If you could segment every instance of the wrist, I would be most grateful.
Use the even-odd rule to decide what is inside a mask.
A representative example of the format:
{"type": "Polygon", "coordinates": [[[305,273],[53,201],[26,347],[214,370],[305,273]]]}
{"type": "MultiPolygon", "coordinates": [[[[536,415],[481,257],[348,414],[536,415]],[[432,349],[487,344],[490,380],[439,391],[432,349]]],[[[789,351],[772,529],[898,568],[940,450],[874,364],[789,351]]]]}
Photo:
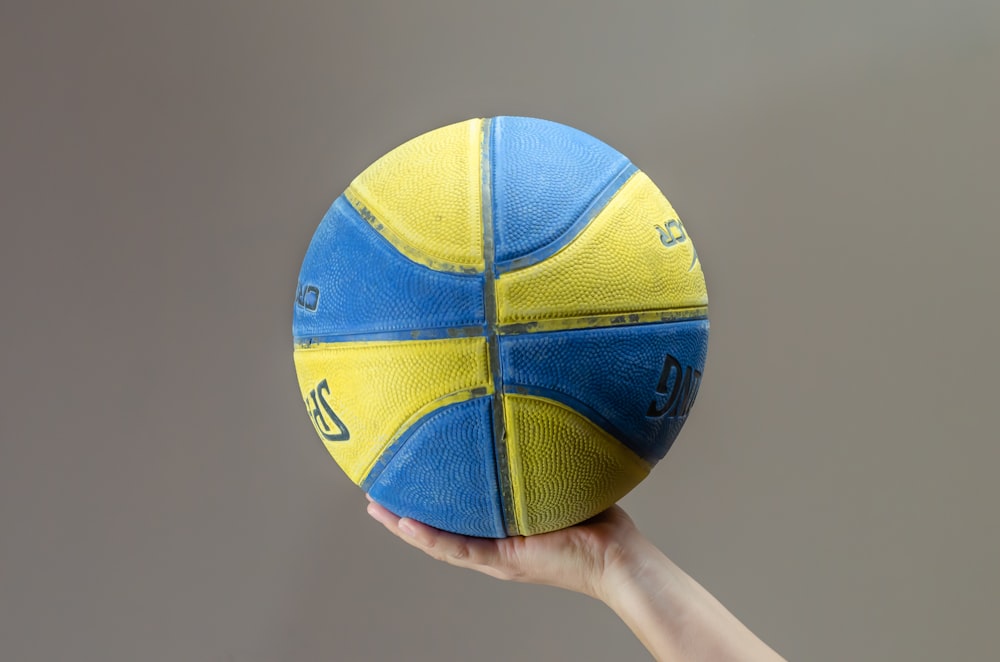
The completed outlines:
{"type": "Polygon", "coordinates": [[[645,538],[638,536],[619,552],[617,562],[607,564],[598,597],[621,618],[658,660],[782,660],[779,656],[749,630],[705,589],[645,538]]]}
{"type": "Polygon", "coordinates": [[[632,531],[625,539],[617,541],[606,550],[604,567],[594,596],[616,611],[626,602],[637,594],[646,594],[653,592],[659,594],[675,589],[683,572],[656,547],[638,531],[632,531]]]}

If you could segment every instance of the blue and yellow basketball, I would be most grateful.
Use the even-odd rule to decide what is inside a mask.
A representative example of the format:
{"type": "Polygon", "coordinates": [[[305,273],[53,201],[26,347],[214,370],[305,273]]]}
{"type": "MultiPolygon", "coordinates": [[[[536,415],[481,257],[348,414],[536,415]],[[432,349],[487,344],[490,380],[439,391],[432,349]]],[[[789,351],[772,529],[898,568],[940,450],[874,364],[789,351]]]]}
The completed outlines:
{"type": "Polygon", "coordinates": [[[333,204],[314,233],[301,270],[293,316],[294,359],[305,406],[324,445],[349,478],[392,511],[445,530],[485,537],[537,534],[573,525],[606,509],[642,481],[673,443],[698,392],[708,344],[707,295],[700,262],[686,229],[661,191],[623,155],[588,134],[560,124],[532,118],[471,119],[426,133],[393,150],[362,172],[333,204]]]}

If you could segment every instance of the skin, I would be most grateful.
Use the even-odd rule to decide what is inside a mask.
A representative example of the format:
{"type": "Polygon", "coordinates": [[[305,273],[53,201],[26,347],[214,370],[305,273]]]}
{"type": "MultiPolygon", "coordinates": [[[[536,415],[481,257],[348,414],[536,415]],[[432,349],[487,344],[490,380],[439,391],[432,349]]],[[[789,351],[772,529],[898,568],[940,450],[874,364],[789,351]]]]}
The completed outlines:
{"type": "Polygon", "coordinates": [[[625,623],[659,661],[772,661],[783,660],[700,585],[677,566],[641,534],[630,517],[618,505],[579,525],[541,535],[495,539],[468,537],[441,531],[411,519],[399,517],[369,498],[368,513],[394,535],[432,557],[458,567],[471,569],[504,580],[550,585],[587,595],[606,603],[625,623]]]}

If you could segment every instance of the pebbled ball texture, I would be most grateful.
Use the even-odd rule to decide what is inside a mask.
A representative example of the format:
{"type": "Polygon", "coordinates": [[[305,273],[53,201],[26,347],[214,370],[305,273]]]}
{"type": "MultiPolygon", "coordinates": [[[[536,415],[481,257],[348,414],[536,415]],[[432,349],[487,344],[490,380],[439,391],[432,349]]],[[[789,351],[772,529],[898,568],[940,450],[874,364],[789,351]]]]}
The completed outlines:
{"type": "Polygon", "coordinates": [[[658,188],[624,156],[592,136],[563,125],[533,118],[500,117],[468,120],[420,135],[381,158],[358,176],[325,214],[308,248],[300,274],[293,317],[294,360],[306,409],[324,446],[351,479],[389,509],[445,530],[476,536],[532,535],[573,525],[609,507],[639,483],[670,448],[697,397],[708,345],[707,295],[700,261],[685,227],[658,188]]]}

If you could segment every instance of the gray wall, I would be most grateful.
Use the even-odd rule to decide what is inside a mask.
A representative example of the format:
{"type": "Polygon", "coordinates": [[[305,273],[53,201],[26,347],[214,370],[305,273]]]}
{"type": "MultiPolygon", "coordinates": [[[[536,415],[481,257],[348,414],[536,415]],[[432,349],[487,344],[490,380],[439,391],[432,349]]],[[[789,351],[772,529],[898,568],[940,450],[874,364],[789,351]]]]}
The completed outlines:
{"type": "Polygon", "coordinates": [[[585,129],[627,154],[665,190],[697,242],[710,288],[713,335],[706,378],[690,422],[667,458],[624,502],[647,534],[782,654],[801,661],[994,659],[1000,551],[997,409],[1000,171],[1000,4],[993,2],[660,2],[367,2],[4,2],[0,10],[0,187],[0,656],[3,660],[200,661],[646,659],[642,647],[602,604],[551,588],[506,584],[436,563],[395,540],[364,514],[364,497],[320,448],[298,396],[291,359],[290,314],[298,267],[319,217],[355,174],[393,146],[429,129],[476,115],[520,114],[545,117],[585,129]]]}

